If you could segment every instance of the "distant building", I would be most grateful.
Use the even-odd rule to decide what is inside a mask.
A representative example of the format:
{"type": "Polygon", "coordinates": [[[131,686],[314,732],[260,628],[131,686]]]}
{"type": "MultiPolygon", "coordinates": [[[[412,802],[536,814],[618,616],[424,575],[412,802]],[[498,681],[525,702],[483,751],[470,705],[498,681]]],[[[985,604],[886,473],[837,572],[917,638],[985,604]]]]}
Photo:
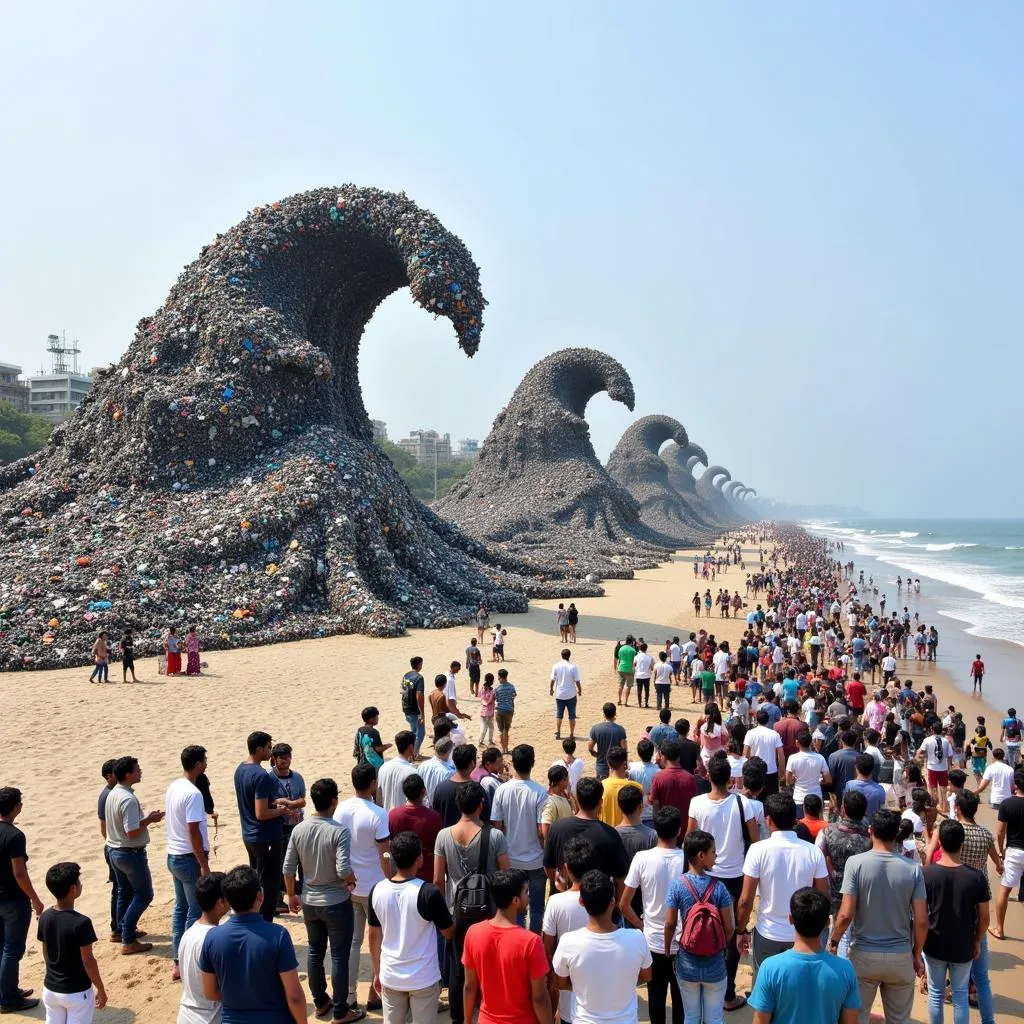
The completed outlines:
{"type": "Polygon", "coordinates": [[[388,439],[386,422],[378,419],[373,419],[372,422],[374,440],[378,442],[383,441],[388,439]]]}
{"type": "Polygon", "coordinates": [[[42,371],[29,377],[29,411],[56,423],[66,419],[75,411],[92,388],[94,382],[90,376],[79,372],[78,365],[79,348],[77,342],[67,343],[64,333],[60,335],[52,334],[47,337],[47,350],[51,355],[51,372],[42,371]]]}
{"type": "Polygon", "coordinates": [[[458,457],[462,459],[478,459],[480,448],[478,439],[465,438],[459,441],[458,457]]]}
{"type": "Polygon", "coordinates": [[[398,441],[399,446],[421,463],[435,463],[435,457],[438,464],[449,463],[452,459],[452,451],[450,434],[441,435],[433,430],[412,430],[409,436],[398,441]]]}
{"type": "Polygon", "coordinates": [[[5,400],[17,410],[24,413],[29,411],[29,385],[20,379],[22,367],[16,365],[0,363],[0,400],[5,400]]]}

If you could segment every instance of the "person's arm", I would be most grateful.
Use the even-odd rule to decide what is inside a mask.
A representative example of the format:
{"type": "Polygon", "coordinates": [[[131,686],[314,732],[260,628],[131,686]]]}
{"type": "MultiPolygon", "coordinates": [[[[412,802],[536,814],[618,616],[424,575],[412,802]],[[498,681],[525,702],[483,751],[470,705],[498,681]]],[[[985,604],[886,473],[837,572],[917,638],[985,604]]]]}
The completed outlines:
{"type": "Polygon", "coordinates": [[[830,950],[834,952],[838,947],[840,940],[854,918],[857,904],[857,896],[852,894],[844,894],[839,913],[836,918],[829,940],[830,950]]]}
{"type": "Polygon", "coordinates": [[[434,859],[433,883],[441,892],[445,892],[446,862],[446,858],[442,855],[435,852],[434,859]]]}
{"type": "Polygon", "coordinates": [[[282,797],[256,797],[254,801],[254,813],[257,821],[268,821],[290,814],[292,801],[282,797]],[[278,805],[274,807],[270,806],[272,799],[278,805]]]}
{"type": "Polygon", "coordinates": [[[164,818],[165,812],[161,810],[153,810],[139,821],[138,827],[133,829],[125,827],[125,834],[128,839],[135,839],[142,835],[150,824],[158,823],[164,818]]]}
{"type": "Polygon", "coordinates": [[[388,839],[377,840],[376,845],[380,866],[385,878],[390,879],[393,873],[392,862],[389,855],[389,850],[390,844],[388,839]]]}
{"type": "Polygon", "coordinates": [[[531,1000],[533,1011],[539,1024],[553,1024],[553,1017],[551,1001],[548,990],[548,977],[546,976],[536,979],[531,979],[531,1000]]]}
{"type": "Polygon", "coordinates": [[[511,869],[509,854],[506,852],[497,855],[496,860],[496,864],[497,870],[507,871],[511,869]]]}
{"type": "Polygon", "coordinates": [[[793,772],[787,767],[785,771],[785,783],[788,787],[792,788],[794,787],[795,779],[793,772]]]}
{"type": "Polygon", "coordinates": [[[759,878],[744,874],[743,879],[743,885],[736,915],[736,932],[741,933],[746,932],[752,910],[754,899],[757,891],[759,878]]]}
{"type": "Polygon", "coordinates": [[[370,925],[368,939],[372,965],[372,990],[379,996],[381,992],[380,973],[380,957],[382,942],[382,929],[370,925]]]}
{"type": "Polygon", "coordinates": [[[475,969],[465,966],[464,971],[464,988],[463,999],[464,1021],[473,1021],[479,990],[479,982],[475,969]]]}
{"type": "Polygon", "coordinates": [[[988,855],[995,865],[997,872],[1001,875],[1004,869],[1003,861],[999,854],[994,837],[992,841],[989,845],[988,851],[988,855]]]}
{"type": "Polygon", "coordinates": [[[935,828],[932,832],[926,845],[924,853],[923,861],[925,865],[930,864],[935,852],[939,845],[939,829],[935,828]]]}
{"type": "Polygon", "coordinates": [[[289,971],[278,973],[283,986],[289,1010],[295,1024],[305,1024],[308,1020],[305,995],[298,977],[297,968],[289,971]]]}
{"type": "Polygon", "coordinates": [[[980,794],[984,792],[989,785],[991,780],[990,778],[983,778],[981,785],[975,790],[976,794],[980,796],[980,794]]]}
{"type": "MultiPolygon", "coordinates": [[[[207,852],[203,845],[202,835],[199,822],[193,822],[189,821],[188,826],[189,838],[193,853],[200,867],[200,876],[207,876],[210,872],[207,852]]],[[[205,810],[203,813],[205,819],[205,810]]]]}
{"type": "MultiPolygon", "coordinates": [[[[107,1002],[107,995],[93,951],[92,943],[80,947],[80,952],[83,968],[95,989],[95,1002],[96,1008],[102,1010],[107,1002]]],[[[44,962],[45,960],[45,949],[44,951],[44,962]]]]}
{"type": "MultiPolygon", "coordinates": [[[[637,888],[629,885],[624,885],[618,903],[621,914],[634,928],[642,930],[644,924],[633,909],[631,903],[637,888]]],[[[674,914],[676,911],[668,911],[674,914]]]]}
{"type": "Polygon", "coordinates": [[[670,951],[672,947],[672,942],[676,932],[678,923],[678,909],[674,907],[668,906],[665,910],[665,919],[663,940],[664,944],[664,949],[670,951]]]}
{"type": "Polygon", "coordinates": [[[751,755],[751,749],[749,744],[745,744],[743,748],[742,755],[745,758],[749,758],[751,755]]]}
{"type": "MultiPolygon", "coordinates": [[[[720,917],[724,928],[726,943],[730,940],[735,932],[735,922],[734,918],[733,907],[730,902],[729,905],[720,909],[720,917]]],[[[672,935],[667,935],[665,949],[670,949],[669,941],[672,935]]]]}
{"type": "Polygon", "coordinates": [[[924,977],[925,971],[922,953],[924,944],[927,938],[929,930],[927,903],[926,899],[913,899],[912,903],[914,926],[913,959],[915,971],[918,977],[924,977]]]}
{"type": "Polygon", "coordinates": [[[978,904],[978,921],[975,934],[973,958],[975,960],[979,959],[981,948],[981,943],[987,931],[990,921],[990,902],[987,900],[978,904]]]}
{"type": "Polygon", "coordinates": [[[596,745],[594,739],[591,737],[588,742],[588,752],[592,757],[596,757],[597,753],[596,745]]]}
{"type": "Polygon", "coordinates": [[[776,758],[778,770],[780,776],[785,774],[785,758],[783,746],[781,744],[776,749],[776,758]]]}
{"type": "Polygon", "coordinates": [[[823,787],[831,787],[833,782],[831,774],[826,765],[822,770],[821,780],[823,787]]]}
{"type": "Polygon", "coordinates": [[[210,1001],[221,1002],[221,994],[216,974],[210,972],[202,971],[201,973],[203,988],[204,997],[210,1001]]]}
{"type": "Polygon", "coordinates": [[[13,875],[19,887],[28,898],[37,917],[43,913],[43,905],[36,892],[30,878],[26,864],[26,856],[11,856],[10,861],[13,875]]]}
{"type": "Polygon", "coordinates": [[[418,710],[418,714],[421,721],[424,719],[424,693],[418,689],[416,692],[416,701],[418,710]]]}

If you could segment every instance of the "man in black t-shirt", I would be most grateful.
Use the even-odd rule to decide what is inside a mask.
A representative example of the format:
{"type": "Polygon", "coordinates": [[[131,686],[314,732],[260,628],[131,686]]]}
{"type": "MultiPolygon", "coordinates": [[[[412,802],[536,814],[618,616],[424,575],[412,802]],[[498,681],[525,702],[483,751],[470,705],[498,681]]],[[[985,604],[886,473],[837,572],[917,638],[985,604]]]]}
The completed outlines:
{"type": "Polygon", "coordinates": [[[43,912],[43,906],[32,885],[26,866],[27,858],[25,835],[13,823],[22,810],[22,793],[14,787],[5,787],[0,790],[0,919],[3,939],[2,958],[4,967],[0,974],[0,1012],[12,1012],[29,1009],[37,1005],[40,1000],[28,998],[32,991],[19,988],[19,966],[24,953],[32,911],[38,916],[43,912]]]}
{"type": "Polygon", "coordinates": [[[996,899],[996,925],[990,930],[993,937],[1003,940],[1006,911],[1011,890],[1020,883],[1024,872],[1024,765],[1014,769],[1014,793],[999,804],[996,838],[997,849],[1005,864],[1000,887],[996,899]]]}
{"type": "Polygon", "coordinates": [[[584,776],[577,784],[576,794],[579,810],[573,817],[560,819],[551,825],[545,845],[543,866],[551,884],[557,887],[556,876],[562,869],[565,862],[564,847],[573,837],[585,837],[593,849],[595,860],[615,881],[617,894],[621,894],[628,865],[625,849],[621,838],[614,828],[599,820],[598,816],[604,795],[604,788],[600,780],[584,776]]]}
{"type": "Polygon", "coordinates": [[[413,759],[420,757],[420,750],[425,734],[425,719],[424,715],[425,685],[421,670],[423,663],[422,657],[415,656],[410,659],[411,670],[403,676],[401,684],[401,693],[402,711],[415,737],[415,742],[413,759]]]}
{"type": "MultiPolygon", "coordinates": [[[[46,874],[46,886],[57,900],[57,907],[44,910],[39,921],[36,938],[42,943],[45,966],[43,1001],[47,1011],[47,1019],[72,1020],[85,1019],[84,1006],[91,1021],[91,1009],[103,1009],[107,1001],[106,993],[92,949],[97,940],[91,920],[73,908],[82,891],[79,864],[71,862],[63,862],[52,866],[46,874]]],[[[26,1000],[34,1006],[39,1000],[26,1000]]]]}

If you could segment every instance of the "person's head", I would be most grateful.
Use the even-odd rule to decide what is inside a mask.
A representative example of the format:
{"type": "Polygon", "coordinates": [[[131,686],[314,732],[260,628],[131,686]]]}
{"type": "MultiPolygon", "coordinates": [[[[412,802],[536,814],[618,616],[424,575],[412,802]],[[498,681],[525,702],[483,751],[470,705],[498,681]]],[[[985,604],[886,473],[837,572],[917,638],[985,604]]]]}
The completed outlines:
{"type": "Polygon", "coordinates": [[[141,770],[138,759],[132,756],[125,756],[117,759],[114,766],[114,776],[119,784],[135,785],[141,778],[141,770]]]}
{"type": "Polygon", "coordinates": [[[452,721],[448,718],[446,714],[441,714],[431,719],[431,724],[435,749],[435,754],[438,741],[447,736],[452,732],[454,727],[452,721]]]}
{"type": "Polygon", "coordinates": [[[638,741],[636,749],[639,759],[646,764],[651,762],[655,752],[654,743],[645,737],[638,741]]]}
{"type": "Polygon", "coordinates": [[[569,876],[574,882],[578,882],[587,872],[595,868],[597,859],[593,846],[587,839],[578,836],[568,840],[564,848],[563,853],[564,860],[569,876]]]}
{"type": "Polygon", "coordinates": [[[0,789],[0,817],[5,818],[15,814],[22,807],[22,792],[17,787],[4,787],[0,789]]]}
{"type": "Polygon", "coordinates": [[[434,743],[434,751],[437,759],[446,761],[450,759],[454,746],[452,739],[447,734],[434,743]]]}
{"type": "Polygon", "coordinates": [[[182,751],[180,757],[183,769],[188,775],[194,772],[197,774],[206,770],[207,760],[207,753],[205,748],[199,745],[188,745],[182,751]]]}
{"type": "Polygon", "coordinates": [[[508,669],[499,669],[497,673],[498,683],[501,684],[507,682],[508,678],[508,669]]]}
{"type": "Polygon", "coordinates": [[[72,862],[59,862],[48,869],[45,876],[45,885],[57,901],[76,900],[81,894],[81,870],[79,864],[72,862]]]}
{"type": "Polygon", "coordinates": [[[114,766],[116,762],[116,758],[111,758],[104,761],[101,767],[101,774],[108,785],[112,785],[116,783],[116,779],[114,775],[114,766]]]}
{"type": "Polygon", "coordinates": [[[766,780],[766,764],[760,757],[752,757],[747,759],[742,768],[742,779],[744,787],[750,794],[756,797],[764,788],[766,780]]]}
{"type": "Polygon", "coordinates": [[[660,651],[658,656],[660,661],[663,663],[667,661],[668,655],[666,651],[660,651]]]}
{"type": "Polygon", "coordinates": [[[415,748],[415,734],[410,730],[401,730],[396,734],[394,739],[396,752],[400,755],[407,758],[412,754],[415,748]]]}
{"type": "Polygon", "coordinates": [[[502,763],[503,758],[500,750],[496,746],[492,746],[485,749],[481,755],[480,760],[481,766],[487,771],[492,774],[496,774],[502,763]]]}
{"type": "Polygon", "coordinates": [[[966,772],[958,768],[953,768],[948,773],[948,780],[950,788],[956,791],[962,790],[967,780],[966,772]]]}
{"type": "Polygon", "coordinates": [[[671,712],[669,708],[664,708],[659,711],[659,720],[661,724],[668,725],[671,719],[671,712]]]}
{"type": "Polygon", "coordinates": [[[579,779],[576,788],[576,798],[581,810],[590,813],[594,812],[600,804],[603,798],[603,785],[599,779],[587,776],[579,779]]]}
{"type": "MultiPolygon", "coordinates": [[[[875,839],[884,844],[890,844],[896,841],[901,825],[901,818],[899,813],[893,809],[882,807],[877,810],[872,817],[869,827],[872,835],[875,839]]],[[[909,819],[905,819],[908,824],[913,828],[913,824],[909,819]]]]}
{"type": "Polygon", "coordinates": [[[499,870],[490,875],[490,885],[492,897],[498,910],[507,910],[516,912],[525,911],[528,905],[528,876],[525,871],[513,868],[506,870],[499,870]]]}
{"type": "Polygon", "coordinates": [[[791,795],[780,793],[774,793],[769,795],[765,801],[765,812],[766,818],[772,831],[793,831],[796,821],[796,806],[791,795]]]}
{"type": "Polygon", "coordinates": [[[767,726],[770,718],[768,712],[762,708],[757,711],[756,719],[759,726],[767,726]]]}
{"type": "Polygon", "coordinates": [[[423,850],[421,841],[418,835],[412,831],[403,831],[392,837],[389,845],[392,863],[396,869],[404,874],[416,874],[422,862],[423,850]]]}
{"type": "Polygon", "coordinates": [[[688,719],[684,718],[680,718],[675,721],[674,726],[675,729],[680,738],[687,738],[689,732],[690,726],[688,719]]]}
{"type": "Polygon", "coordinates": [[[865,730],[864,734],[864,738],[867,744],[871,746],[877,746],[881,738],[880,733],[876,730],[870,728],[865,730]]]}
{"type": "Polygon", "coordinates": [[[221,881],[222,893],[232,910],[237,914],[259,911],[262,904],[263,894],[260,879],[255,869],[247,865],[239,865],[225,873],[221,881]]]}
{"type": "Polygon", "coordinates": [[[611,747],[607,754],[607,762],[610,770],[614,772],[620,771],[625,769],[628,762],[628,755],[626,750],[620,746],[611,747]]]}
{"type": "Polygon", "coordinates": [[[414,656],[410,658],[410,667],[415,672],[419,672],[423,665],[423,658],[419,656],[414,656]]]}
{"type": "Polygon", "coordinates": [[[965,832],[961,823],[955,820],[946,818],[939,826],[939,842],[942,849],[945,853],[953,855],[959,854],[965,838],[965,832]]]}
{"type": "Polygon", "coordinates": [[[857,744],[857,734],[852,729],[848,728],[842,732],[840,737],[841,743],[844,748],[855,748],[857,744]]]}
{"type": "Polygon", "coordinates": [[[876,763],[872,755],[865,753],[857,754],[854,764],[857,777],[863,780],[869,780],[873,773],[876,763]]]}
{"type": "Polygon", "coordinates": [[[568,771],[564,765],[560,764],[556,764],[548,769],[548,784],[549,792],[557,795],[564,796],[568,787],[568,771]]]}
{"type": "Polygon", "coordinates": [[[911,797],[912,809],[919,814],[931,805],[931,797],[927,789],[922,786],[918,786],[911,789],[911,797]]]}
{"type": "Polygon", "coordinates": [[[611,702],[605,702],[602,707],[603,716],[608,720],[613,720],[616,716],[616,705],[611,702]]]}
{"type": "Polygon", "coordinates": [[[721,790],[728,787],[731,777],[732,767],[727,756],[717,756],[718,752],[711,758],[707,768],[709,780],[716,789],[721,790]]]}
{"type": "Polygon", "coordinates": [[[633,816],[638,814],[642,811],[644,798],[643,789],[639,786],[624,786],[618,791],[616,799],[619,809],[625,818],[632,820],[633,816]]]}
{"type": "Polygon", "coordinates": [[[535,763],[535,754],[534,747],[529,744],[519,744],[512,749],[512,763],[514,771],[518,774],[524,776],[529,775],[533,768],[535,763]]]}
{"type": "Polygon", "coordinates": [[[267,760],[270,756],[270,752],[272,748],[272,738],[270,734],[263,731],[257,730],[249,734],[247,738],[247,749],[250,757],[255,757],[259,756],[259,760],[267,760]]]}
{"type": "Polygon", "coordinates": [[[802,729],[796,736],[796,742],[801,750],[809,750],[812,742],[812,735],[810,731],[806,729],[802,729]]]}
{"type": "Polygon", "coordinates": [[[576,741],[572,738],[567,738],[562,741],[562,746],[563,752],[571,757],[575,754],[576,746],[576,741]]]}
{"type": "Polygon", "coordinates": [[[292,747],[288,744],[283,742],[274,744],[271,750],[270,760],[273,767],[277,772],[283,774],[289,772],[292,759],[292,747]]]}
{"type": "Polygon", "coordinates": [[[450,673],[454,675],[458,673],[461,669],[461,663],[457,660],[453,660],[450,664],[450,673]]]}
{"type": "Polygon", "coordinates": [[[831,911],[830,900],[825,894],[812,887],[804,887],[795,891],[790,899],[790,918],[796,932],[801,938],[814,941],[819,938],[828,924],[831,911]]]}
{"type": "Polygon", "coordinates": [[[492,672],[485,673],[483,681],[485,689],[492,689],[494,685],[495,678],[492,672]]]}
{"type": "Polygon", "coordinates": [[[683,845],[686,859],[691,868],[699,873],[703,873],[714,866],[716,858],[715,840],[712,834],[701,829],[697,829],[686,835],[683,845]]]}
{"type": "Polygon", "coordinates": [[[223,893],[222,885],[225,873],[218,871],[212,871],[207,875],[201,877],[197,880],[195,889],[197,902],[202,913],[215,918],[218,922],[227,913],[228,905],[223,893]]]}
{"type": "Polygon", "coordinates": [[[995,748],[992,753],[993,758],[998,761],[1002,762],[1005,758],[1005,751],[1001,748],[995,748]]]}
{"type": "Polygon", "coordinates": [[[367,762],[361,762],[352,768],[351,777],[352,784],[357,794],[364,797],[374,792],[376,788],[377,774],[377,768],[367,762]]]}
{"type": "Polygon", "coordinates": [[[332,816],[337,805],[339,792],[336,782],[330,778],[321,778],[314,782],[310,788],[310,796],[315,810],[318,814],[332,816]]]}
{"type": "Polygon", "coordinates": [[[414,771],[403,779],[402,788],[403,794],[408,802],[412,804],[417,805],[421,803],[426,792],[425,785],[421,776],[414,771]]]}
{"type": "Polygon", "coordinates": [[[447,678],[445,674],[437,673],[434,678],[434,684],[436,689],[443,689],[447,684],[447,678]]]}
{"type": "Polygon", "coordinates": [[[469,638],[468,645],[470,647],[477,647],[477,639],[475,636],[469,638]]]}
{"type": "Polygon", "coordinates": [[[585,873],[580,881],[580,901],[591,918],[599,918],[611,913],[615,905],[615,888],[611,877],[602,870],[592,870],[585,873]]]}
{"type": "Polygon", "coordinates": [[[804,817],[816,820],[820,818],[822,813],[823,803],[821,797],[815,794],[806,794],[803,800],[804,817]]]}
{"type": "Polygon", "coordinates": [[[862,821],[867,809],[867,803],[866,798],[862,792],[848,788],[844,790],[842,802],[843,806],[843,813],[845,817],[852,821],[862,821]]]}
{"type": "Polygon", "coordinates": [[[473,771],[477,765],[477,749],[475,745],[471,744],[461,744],[453,749],[452,760],[457,772],[461,774],[467,774],[473,771]]]}
{"type": "Polygon", "coordinates": [[[364,724],[372,727],[377,725],[379,720],[379,709],[374,706],[368,706],[363,708],[361,715],[362,720],[364,724]]]}
{"type": "Polygon", "coordinates": [[[943,727],[941,721],[936,721],[932,723],[932,733],[937,736],[941,736],[943,732],[943,727]]]}
{"type": "Polygon", "coordinates": [[[965,789],[961,789],[956,795],[955,803],[961,820],[973,821],[977,812],[979,804],[978,796],[972,791],[965,789]]]}
{"type": "Polygon", "coordinates": [[[479,783],[474,781],[470,781],[459,784],[456,788],[456,805],[460,813],[467,818],[475,818],[479,816],[485,801],[485,791],[479,783]]]}
{"type": "Polygon", "coordinates": [[[682,826],[682,820],[678,808],[671,806],[665,806],[658,809],[654,815],[654,827],[659,839],[665,842],[676,842],[682,826]]]}

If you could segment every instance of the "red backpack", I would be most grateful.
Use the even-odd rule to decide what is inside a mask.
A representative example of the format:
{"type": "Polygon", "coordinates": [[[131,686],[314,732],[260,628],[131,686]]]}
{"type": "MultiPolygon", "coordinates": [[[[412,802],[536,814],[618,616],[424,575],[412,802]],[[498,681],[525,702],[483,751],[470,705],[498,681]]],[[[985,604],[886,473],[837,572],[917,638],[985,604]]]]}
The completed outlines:
{"type": "Polygon", "coordinates": [[[689,890],[695,901],[687,913],[684,922],[681,939],[681,947],[692,955],[705,957],[720,954],[726,947],[725,931],[718,908],[708,900],[716,884],[716,879],[711,878],[703,896],[699,894],[696,888],[688,877],[684,875],[682,880],[689,890]]]}

